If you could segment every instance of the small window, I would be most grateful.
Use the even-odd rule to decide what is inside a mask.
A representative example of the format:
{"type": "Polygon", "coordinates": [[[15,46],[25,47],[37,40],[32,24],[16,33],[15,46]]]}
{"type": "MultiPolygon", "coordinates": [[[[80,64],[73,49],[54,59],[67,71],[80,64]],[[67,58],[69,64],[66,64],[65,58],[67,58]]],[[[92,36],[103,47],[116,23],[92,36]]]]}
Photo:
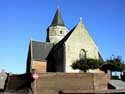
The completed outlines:
{"type": "Polygon", "coordinates": [[[83,59],[87,58],[86,57],[86,51],[83,49],[81,49],[79,55],[80,60],[83,59]]]}
{"type": "Polygon", "coordinates": [[[60,31],[60,34],[63,34],[63,31],[60,31]]]}

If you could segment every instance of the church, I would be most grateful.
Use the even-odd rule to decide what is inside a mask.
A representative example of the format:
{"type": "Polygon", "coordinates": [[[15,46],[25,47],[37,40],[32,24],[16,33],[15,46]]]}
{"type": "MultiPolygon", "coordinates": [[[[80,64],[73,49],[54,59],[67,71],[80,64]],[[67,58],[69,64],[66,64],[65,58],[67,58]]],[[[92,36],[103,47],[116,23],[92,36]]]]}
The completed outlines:
{"type": "Polygon", "coordinates": [[[103,60],[99,52],[98,48],[96,44],[87,30],[82,21],[82,19],[80,19],[79,23],[71,30],[69,31],[63,20],[61,13],[59,8],[57,8],[55,15],[52,21],[52,22],[47,29],[47,33],[46,42],[37,41],[33,40],[30,40],[29,49],[27,59],[27,67],[26,72],[28,73],[32,73],[34,69],[37,73],[48,72],[64,72],[68,73],[79,72],[78,70],[73,70],[71,66],[74,61],[79,60],[84,57],[89,58],[100,60],[103,60]]]}
{"type": "Polygon", "coordinates": [[[97,46],[89,33],[85,27],[82,21],[82,19],[81,18],[79,22],[72,30],[68,30],[65,24],[64,23],[60,10],[57,8],[55,15],[51,24],[47,29],[47,33],[46,42],[31,40],[30,41],[27,58],[27,64],[26,73],[22,74],[11,74],[4,72],[5,71],[0,72],[0,94],[78,94],[93,93],[91,94],[98,93],[105,93],[116,94],[120,92],[124,94],[124,85],[117,89],[117,85],[111,83],[110,75],[108,73],[104,73],[105,70],[101,69],[102,68],[98,69],[89,71],[89,72],[93,72],[94,71],[96,73],[78,73],[81,71],[77,70],[73,70],[71,66],[74,61],[89,58],[98,60],[103,61],[103,60],[100,54],[97,46]],[[37,79],[35,79],[33,75],[36,74],[37,72],[37,79]],[[109,90],[112,89],[113,91],[109,90]]]}

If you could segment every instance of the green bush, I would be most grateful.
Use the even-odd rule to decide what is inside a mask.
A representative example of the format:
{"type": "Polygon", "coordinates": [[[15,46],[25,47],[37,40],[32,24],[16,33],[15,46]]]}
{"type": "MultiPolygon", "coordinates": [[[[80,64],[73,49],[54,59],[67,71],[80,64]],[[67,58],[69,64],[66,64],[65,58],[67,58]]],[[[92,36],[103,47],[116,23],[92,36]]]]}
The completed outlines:
{"type": "Polygon", "coordinates": [[[125,75],[121,75],[121,80],[125,81],[125,75]]]}
{"type": "Polygon", "coordinates": [[[114,66],[113,70],[111,71],[123,71],[125,69],[125,65],[123,60],[122,60],[120,56],[116,56],[118,57],[111,57],[110,59],[106,60],[106,63],[114,66]]]}
{"type": "Polygon", "coordinates": [[[112,76],[111,79],[118,80],[119,80],[119,77],[117,76],[112,76]]]}
{"type": "Polygon", "coordinates": [[[85,72],[89,69],[94,69],[98,68],[100,64],[102,64],[99,60],[88,58],[90,59],[86,59],[78,60],[74,61],[71,66],[73,69],[78,69],[85,72]]]}

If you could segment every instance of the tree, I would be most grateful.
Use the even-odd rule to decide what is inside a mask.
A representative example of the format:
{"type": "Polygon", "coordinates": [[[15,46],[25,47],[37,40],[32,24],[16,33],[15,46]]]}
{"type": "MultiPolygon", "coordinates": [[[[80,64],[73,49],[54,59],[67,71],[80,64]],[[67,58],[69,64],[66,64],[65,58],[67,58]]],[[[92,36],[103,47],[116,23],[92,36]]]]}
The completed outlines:
{"type": "Polygon", "coordinates": [[[121,56],[115,56],[113,55],[110,59],[106,60],[106,63],[114,66],[114,68],[112,68],[112,71],[123,71],[125,69],[125,65],[123,59],[122,61],[121,56]]]}
{"type": "Polygon", "coordinates": [[[85,72],[89,69],[95,69],[99,67],[101,63],[102,64],[103,63],[98,60],[90,58],[87,59],[83,59],[74,61],[71,66],[73,69],[78,69],[85,72]]]}

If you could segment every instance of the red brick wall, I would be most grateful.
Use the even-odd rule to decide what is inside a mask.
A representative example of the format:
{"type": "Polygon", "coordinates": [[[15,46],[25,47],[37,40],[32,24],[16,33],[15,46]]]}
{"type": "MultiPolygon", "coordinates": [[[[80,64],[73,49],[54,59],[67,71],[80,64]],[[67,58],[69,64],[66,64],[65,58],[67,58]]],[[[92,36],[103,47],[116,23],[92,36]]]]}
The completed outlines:
{"type": "Polygon", "coordinates": [[[37,73],[47,72],[46,71],[46,67],[47,63],[45,62],[37,61],[33,61],[32,64],[32,69],[35,69],[37,73]]]}

